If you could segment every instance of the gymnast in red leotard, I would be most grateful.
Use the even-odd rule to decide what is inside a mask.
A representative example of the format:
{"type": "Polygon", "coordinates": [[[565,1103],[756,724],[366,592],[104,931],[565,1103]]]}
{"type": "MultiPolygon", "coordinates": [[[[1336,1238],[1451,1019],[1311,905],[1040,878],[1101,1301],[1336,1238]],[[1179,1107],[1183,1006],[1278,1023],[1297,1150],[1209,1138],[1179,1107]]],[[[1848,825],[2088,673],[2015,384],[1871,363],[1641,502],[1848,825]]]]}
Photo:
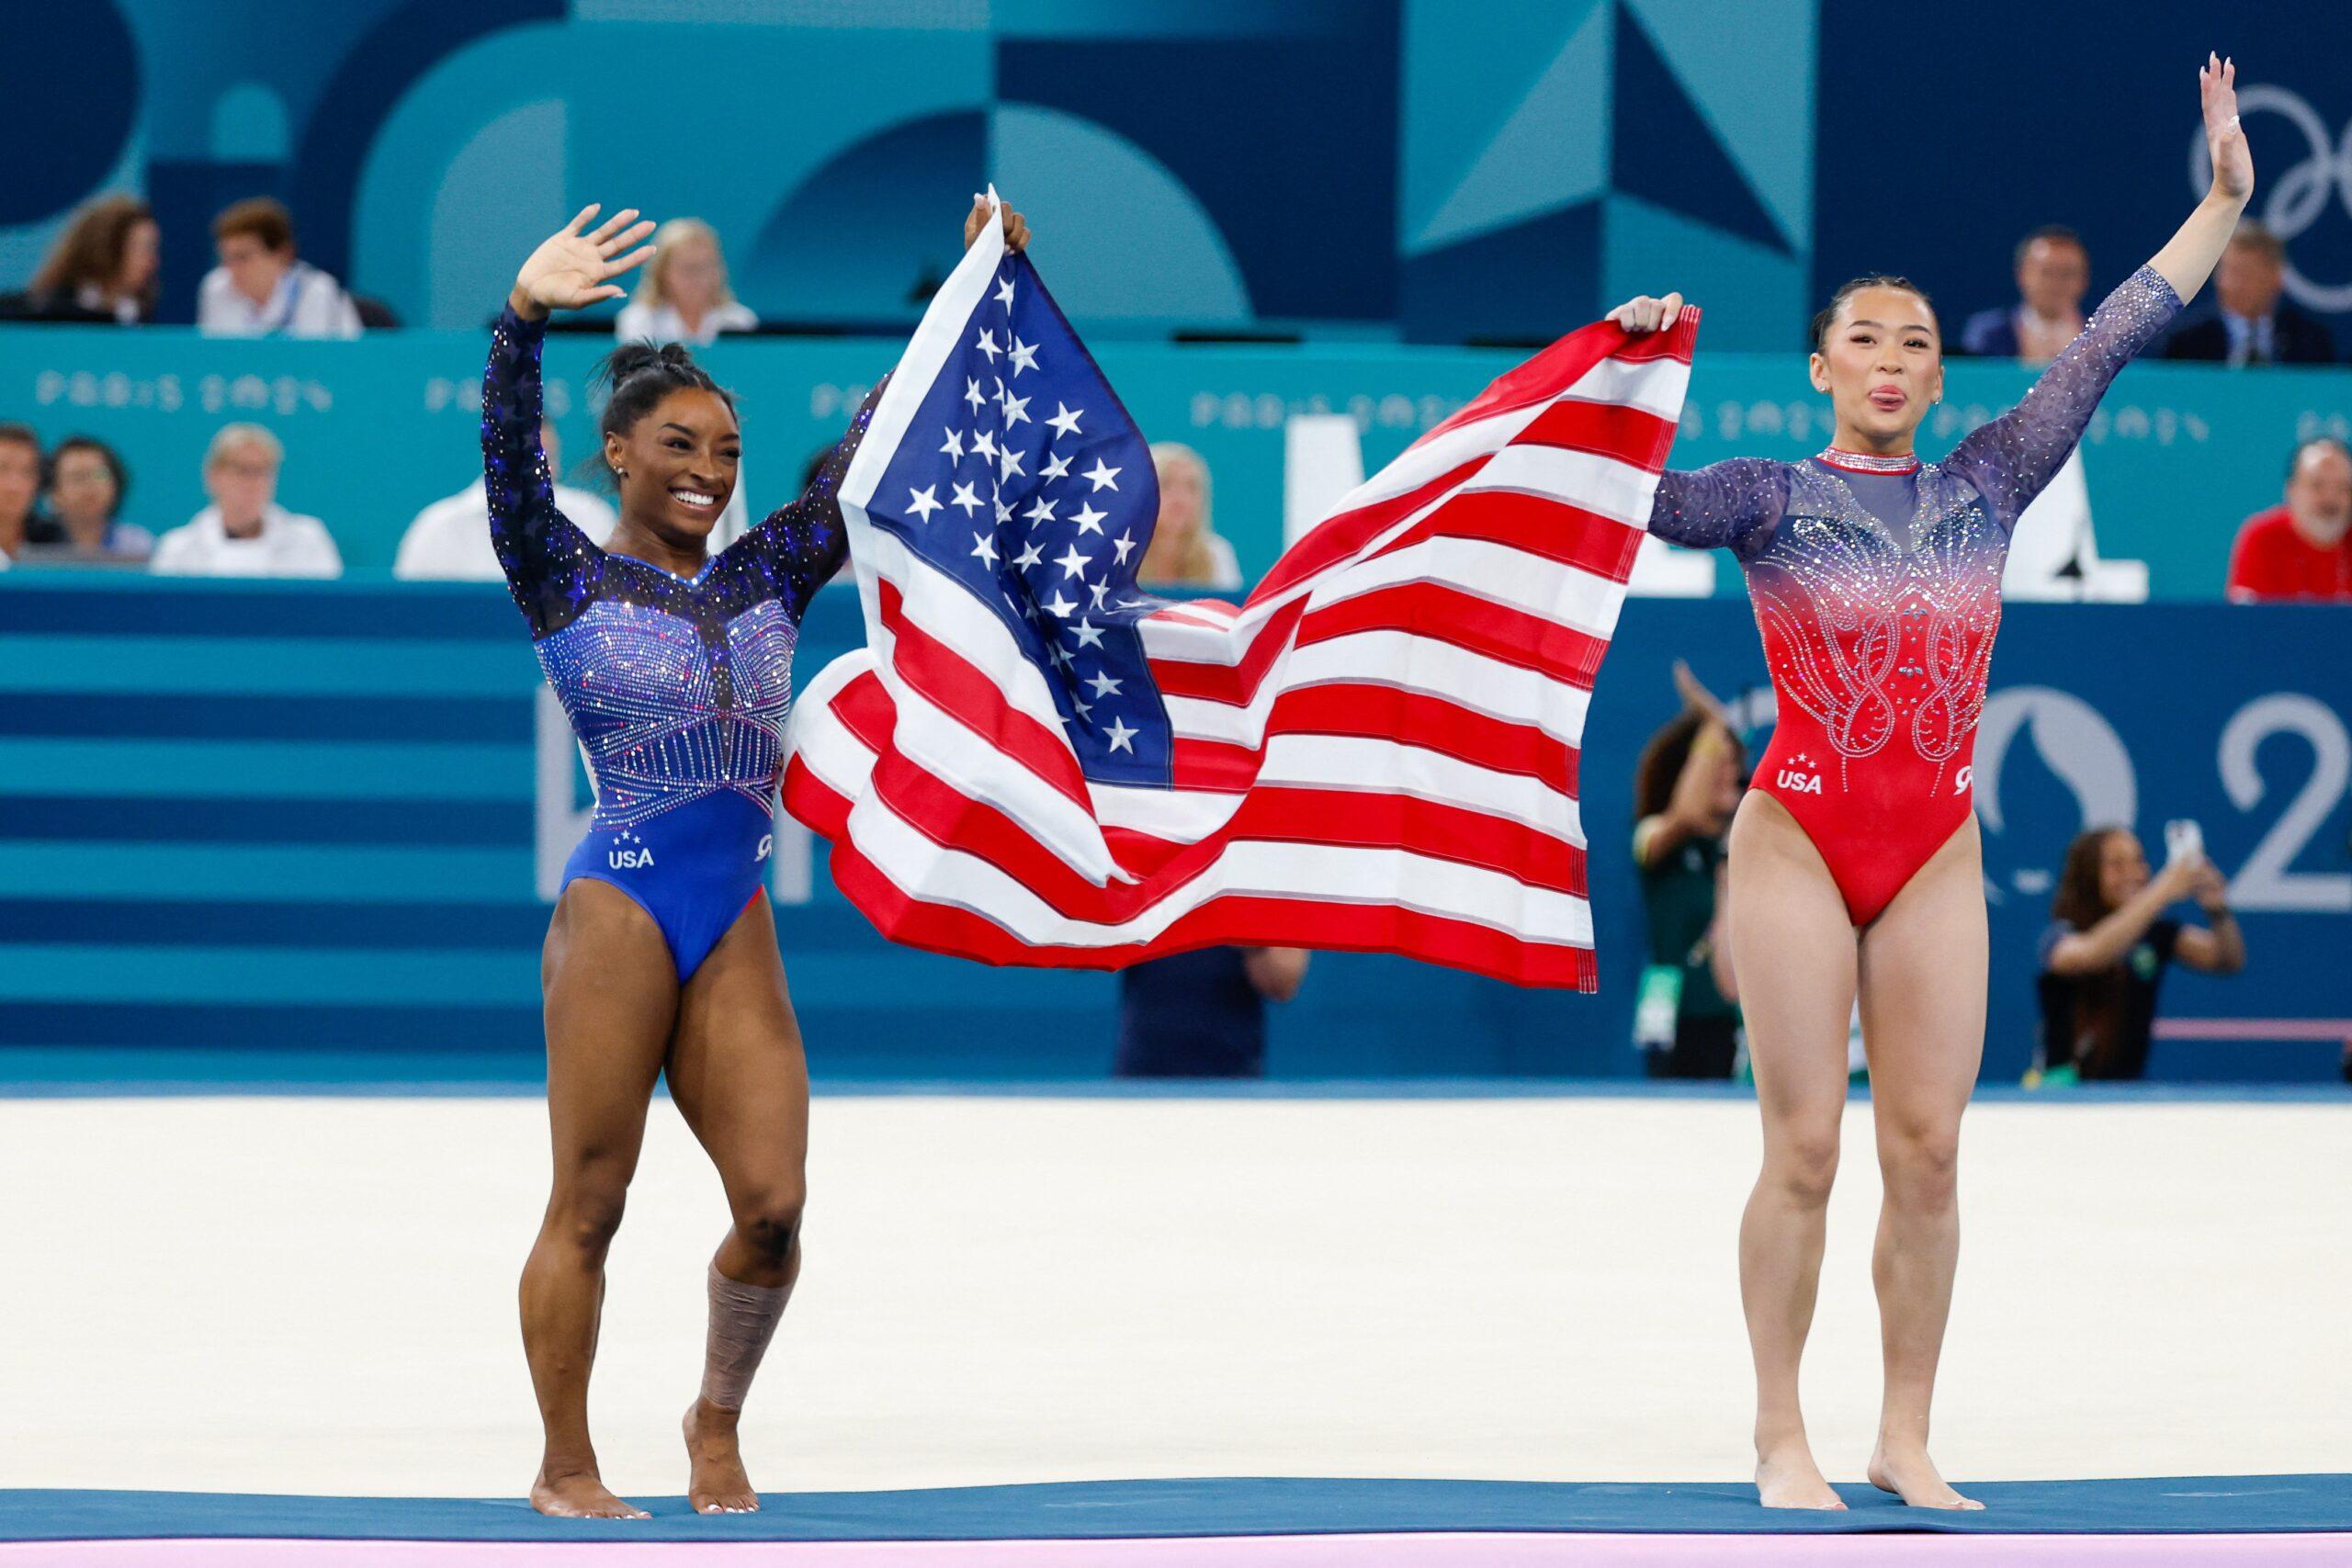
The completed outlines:
{"type": "MultiPolygon", "coordinates": [[[[1725,920],[1765,1130],[1763,1167],[1742,1222],[1739,1270],[1757,1380],[1757,1484],[1767,1506],[1843,1507],[1813,1458],[1798,1402],[1798,1366],[1815,1301],[1844,1100],[1849,1016],[1859,996],[1885,1194],[1872,1266],[1882,1314],[1885,1393],[1869,1480],[1917,1506],[1976,1507],[1943,1481],[1927,1450],[1929,1406],[1957,1261],[1957,1132],[1981,1060],[1988,948],[1970,761],[2000,607],[2001,571],[2017,519],[2071,453],[2109,382],[2205,281],[2253,191],[2253,167],[2236,117],[2233,65],[2214,58],[2199,74],[2213,187],[2170,243],[2117,289],[2014,410],[1968,434],[1940,464],[1918,459],[1914,435],[1942,390],[1941,339],[1931,304],[1915,284],[1881,275],[1847,284],[1815,321],[1810,378],[1835,406],[1832,447],[1802,464],[1738,458],[1661,479],[1648,529],[1679,545],[1731,547],[1744,568],[1779,705],[1779,724],[1731,829],[1725,920]]],[[[1629,300],[1610,317],[1634,333],[1669,326],[1684,308],[1673,294],[1629,300]]]]}

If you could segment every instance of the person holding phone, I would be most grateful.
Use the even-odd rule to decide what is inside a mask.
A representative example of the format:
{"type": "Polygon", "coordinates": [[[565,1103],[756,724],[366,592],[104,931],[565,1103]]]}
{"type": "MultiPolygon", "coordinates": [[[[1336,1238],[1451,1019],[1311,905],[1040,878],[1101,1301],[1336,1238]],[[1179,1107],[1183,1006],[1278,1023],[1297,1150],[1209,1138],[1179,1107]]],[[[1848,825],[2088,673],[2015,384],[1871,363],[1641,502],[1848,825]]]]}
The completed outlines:
{"type": "Polygon", "coordinates": [[[2166,863],[2153,877],[2138,838],[2125,827],[2094,829],[2079,834],[2069,846],[2053,900],[2053,921],[2041,941],[2038,990],[2043,1024],[2036,1067],[2041,1083],[2066,1083],[2077,1078],[2132,1079],[2144,1075],[2158,990],[2165,967],[2177,961],[2208,973],[2238,974],[2247,959],[2244,936],[2226,900],[2225,880],[2203,852],[2200,831],[2193,821],[2168,824],[2166,863]],[[2209,930],[2165,917],[2169,907],[2193,897],[2211,923],[2209,930]]]}

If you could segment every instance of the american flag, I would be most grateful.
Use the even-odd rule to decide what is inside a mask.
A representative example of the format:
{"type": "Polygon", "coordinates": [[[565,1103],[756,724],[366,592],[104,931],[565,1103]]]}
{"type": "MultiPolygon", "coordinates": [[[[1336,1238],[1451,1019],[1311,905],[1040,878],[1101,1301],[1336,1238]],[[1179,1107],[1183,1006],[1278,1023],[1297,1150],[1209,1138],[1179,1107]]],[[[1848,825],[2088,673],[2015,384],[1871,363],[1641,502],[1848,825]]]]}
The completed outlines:
{"type": "Polygon", "coordinates": [[[1104,968],[1216,942],[1396,952],[1518,982],[1592,990],[1596,985],[1577,771],[1584,716],[1681,408],[1698,314],[1645,339],[1601,322],[1577,331],[1506,375],[1352,493],[1283,557],[1244,604],[1165,601],[1134,582],[1158,510],[1148,446],[1024,256],[1008,254],[993,225],[940,289],[881,398],[840,491],[869,646],[830,664],[804,692],[791,725],[784,800],[797,818],[832,840],[831,872],[842,891],[892,941],[994,963],[1104,968]]]}

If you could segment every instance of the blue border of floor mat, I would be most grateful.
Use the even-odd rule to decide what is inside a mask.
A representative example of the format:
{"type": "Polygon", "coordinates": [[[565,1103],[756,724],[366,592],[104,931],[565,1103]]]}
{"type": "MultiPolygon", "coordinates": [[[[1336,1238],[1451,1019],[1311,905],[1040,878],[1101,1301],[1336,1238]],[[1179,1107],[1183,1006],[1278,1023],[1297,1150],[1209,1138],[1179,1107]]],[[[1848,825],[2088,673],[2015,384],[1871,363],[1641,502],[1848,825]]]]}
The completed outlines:
{"type": "Polygon", "coordinates": [[[0,1490],[0,1541],[202,1538],[523,1541],[597,1540],[785,1541],[1077,1540],[1458,1531],[1479,1532],[1705,1534],[1906,1532],[2107,1534],[2352,1532],[2352,1473],[1964,1483],[1962,1489],[1988,1504],[1984,1512],[1915,1511],[1866,1485],[1840,1485],[1849,1512],[1763,1511],[1751,1486],[1734,1483],[1643,1484],[1281,1478],[1224,1478],[1043,1483],[923,1490],[766,1495],[764,1511],[753,1516],[695,1516],[680,1497],[635,1498],[655,1517],[643,1522],[542,1519],[524,1499],[368,1498],[125,1491],[0,1490]]]}

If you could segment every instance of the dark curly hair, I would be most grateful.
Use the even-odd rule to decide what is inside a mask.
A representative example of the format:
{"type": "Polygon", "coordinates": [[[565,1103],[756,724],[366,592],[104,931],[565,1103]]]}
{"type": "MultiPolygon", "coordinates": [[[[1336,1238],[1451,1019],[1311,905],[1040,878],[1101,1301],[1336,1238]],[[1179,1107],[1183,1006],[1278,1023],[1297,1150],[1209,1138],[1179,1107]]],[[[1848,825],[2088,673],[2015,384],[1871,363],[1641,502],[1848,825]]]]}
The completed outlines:
{"type": "Polygon", "coordinates": [[[1836,290],[1826,306],[1815,314],[1812,321],[1811,337],[1814,352],[1823,352],[1826,336],[1838,312],[1854,294],[1865,288],[1892,288],[1912,293],[1927,305],[1931,315],[1935,313],[1935,303],[1925,289],[1908,278],[1898,275],[1873,274],[1852,278],[1836,290]]]}
{"type": "Polygon", "coordinates": [[[635,343],[619,345],[599,362],[590,385],[610,389],[599,423],[600,435],[626,434],[673,391],[690,389],[707,391],[719,398],[732,412],[736,408],[733,393],[718,385],[695,360],[691,351],[683,344],[635,343]]]}

